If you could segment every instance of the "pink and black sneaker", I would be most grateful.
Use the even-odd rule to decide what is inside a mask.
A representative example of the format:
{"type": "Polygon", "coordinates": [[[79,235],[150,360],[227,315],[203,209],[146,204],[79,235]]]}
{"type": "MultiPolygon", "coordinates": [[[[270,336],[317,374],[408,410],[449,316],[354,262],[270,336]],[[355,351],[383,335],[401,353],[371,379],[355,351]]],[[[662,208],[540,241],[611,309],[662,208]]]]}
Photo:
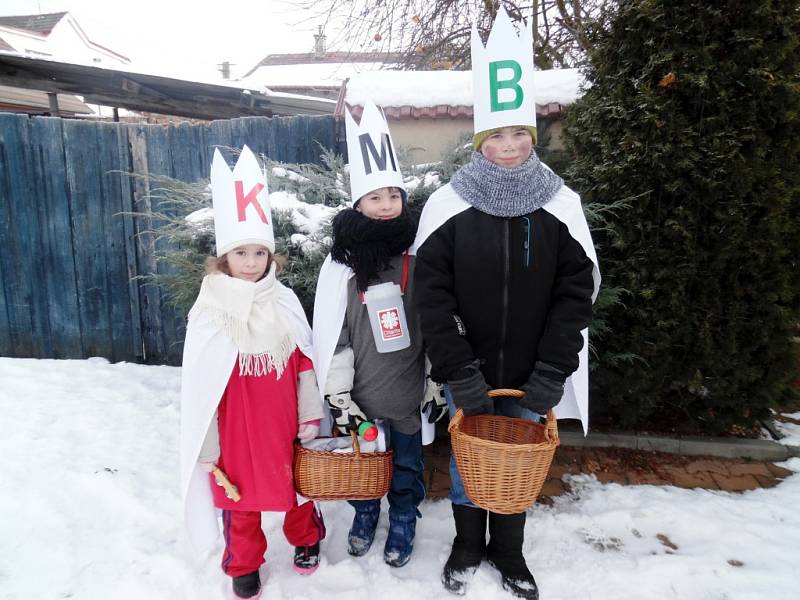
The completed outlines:
{"type": "Polygon", "coordinates": [[[309,575],[316,571],[319,565],[319,556],[320,548],[319,541],[313,545],[307,546],[301,546],[295,547],[293,568],[296,573],[303,575],[309,575]]]}

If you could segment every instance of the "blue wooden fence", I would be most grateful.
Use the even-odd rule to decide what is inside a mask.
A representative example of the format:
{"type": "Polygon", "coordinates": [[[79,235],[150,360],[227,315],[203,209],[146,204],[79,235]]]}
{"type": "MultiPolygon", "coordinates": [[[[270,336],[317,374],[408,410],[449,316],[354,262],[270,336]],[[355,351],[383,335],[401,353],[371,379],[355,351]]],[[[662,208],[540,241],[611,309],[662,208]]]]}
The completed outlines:
{"type": "Polygon", "coordinates": [[[100,356],[116,361],[180,364],[185,318],[166,304],[162,290],[132,278],[162,269],[155,261],[155,243],[144,221],[120,213],[158,211],[157,200],[149,198],[149,175],[164,175],[187,182],[208,178],[214,146],[249,147],[278,161],[318,164],[321,148],[335,147],[334,117],[244,118],[200,124],[160,125],[101,123],[0,113],[0,357],[81,358],[100,356]],[[137,177],[122,176],[119,171],[141,175],[137,177]]]}

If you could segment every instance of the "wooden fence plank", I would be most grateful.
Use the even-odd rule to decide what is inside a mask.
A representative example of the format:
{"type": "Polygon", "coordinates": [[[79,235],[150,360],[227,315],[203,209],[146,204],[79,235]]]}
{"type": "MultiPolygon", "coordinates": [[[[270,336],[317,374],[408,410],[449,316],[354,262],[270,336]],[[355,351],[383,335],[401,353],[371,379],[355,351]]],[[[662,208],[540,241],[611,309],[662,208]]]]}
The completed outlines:
{"type": "Polygon", "coordinates": [[[45,117],[30,119],[32,155],[32,164],[39,180],[40,190],[32,206],[39,214],[41,260],[43,267],[42,283],[46,289],[48,319],[50,334],[50,350],[47,357],[58,358],[82,358],[84,354],[80,318],[70,212],[70,200],[65,161],[62,120],[58,118],[45,117]]]}
{"type": "Polygon", "coordinates": [[[36,268],[35,259],[35,216],[29,207],[33,196],[31,188],[35,179],[31,172],[30,140],[27,118],[20,115],[0,114],[2,129],[0,133],[0,197],[4,198],[0,206],[0,246],[3,250],[0,254],[3,263],[4,289],[9,324],[8,335],[11,341],[11,351],[14,356],[40,357],[43,353],[41,318],[36,317],[43,312],[41,307],[35,305],[38,290],[34,290],[40,270],[36,268]]]}
{"type": "Polygon", "coordinates": [[[100,176],[100,188],[104,209],[102,216],[104,250],[106,257],[105,286],[107,293],[107,312],[109,319],[109,330],[113,361],[131,361],[136,359],[136,353],[134,329],[138,329],[140,323],[134,322],[130,302],[125,301],[129,288],[126,246],[126,229],[120,213],[124,210],[122,195],[122,182],[117,171],[127,167],[127,144],[120,144],[120,137],[126,138],[126,131],[112,123],[99,123],[97,129],[98,143],[98,172],[100,176]]]}
{"type": "Polygon", "coordinates": [[[144,360],[144,349],[141,328],[140,294],[139,287],[142,283],[136,278],[139,274],[136,245],[136,226],[133,215],[134,209],[134,189],[136,177],[133,168],[133,161],[129,137],[130,127],[123,126],[118,128],[120,132],[117,140],[121,174],[110,174],[119,178],[120,182],[120,204],[122,213],[118,217],[123,225],[125,263],[126,267],[126,279],[128,291],[128,307],[131,317],[131,337],[133,360],[140,362],[144,360]]]}
{"type": "MultiPolygon", "coordinates": [[[[161,325],[160,321],[161,305],[159,291],[154,285],[147,283],[139,287],[142,341],[145,362],[154,362],[164,354],[164,346],[160,333],[161,325]]],[[[128,130],[134,172],[143,176],[134,180],[134,208],[137,213],[150,213],[152,208],[150,193],[151,187],[156,188],[156,183],[151,186],[150,173],[150,165],[148,154],[148,125],[138,125],[128,130]]],[[[155,240],[152,232],[153,224],[151,218],[140,218],[136,220],[136,237],[137,263],[141,276],[157,272],[155,248],[155,240]]]]}
{"type": "Polygon", "coordinates": [[[110,294],[106,274],[108,269],[105,236],[106,236],[104,215],[107,209],[104,205],[102,182],[103,177],[99,159],[101,144],[98,135],[98,123],[73,120],[65,120],[63,125],[70,196],[71,218],[81,327],[83,332],[84,351],[90,356],[113,357],[113,349],[109,310],[110,294]]]}

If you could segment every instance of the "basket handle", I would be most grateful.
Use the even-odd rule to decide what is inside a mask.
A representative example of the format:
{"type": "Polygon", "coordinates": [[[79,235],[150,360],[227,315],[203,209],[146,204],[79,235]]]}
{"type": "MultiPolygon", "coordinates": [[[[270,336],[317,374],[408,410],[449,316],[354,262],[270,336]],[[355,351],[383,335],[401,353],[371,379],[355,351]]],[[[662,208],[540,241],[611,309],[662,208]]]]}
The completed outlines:
{"type": "Polygon", "coordinates": [[[458,408],[455,413],[448,426],[448,432],[452,433],[454,429],[460,425],[464,417],[463,409],[458,408]]]}
{"type": "Polygon", "coordinates": [[[355,430],[351,430],[350,433],[352,439],[354,452],[357,457],[361,457],[360,449],[360,445],[358,440],[358,436],[355,430]]]}
{"type": "MultiPolygon", "coordinates": [[[[555,415],[553,409],[549,409],[546,415],[546,423],[545,436],[548,442],[552,442],[558,438],[557,425],[555,415]]],[[[521,398],[526,394],[521,390],[506,388],[497,388],[499,389],[489,390],[488,393],[489,397],[510,397],[521,398]]],[[[452,432],[454,428],[460,425],[464,417],[463,410],[459,407],[448,425],[448,432],[452,432]]]]}

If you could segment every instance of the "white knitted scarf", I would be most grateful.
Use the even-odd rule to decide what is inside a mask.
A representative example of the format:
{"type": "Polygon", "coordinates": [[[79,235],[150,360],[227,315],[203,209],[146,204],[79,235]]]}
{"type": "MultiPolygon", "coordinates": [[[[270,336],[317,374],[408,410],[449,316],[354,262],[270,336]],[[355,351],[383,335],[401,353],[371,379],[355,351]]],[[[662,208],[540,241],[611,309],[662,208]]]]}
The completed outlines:
{"type": "Polygon", "coordinates": [[[233,340],[239,351],[239,371],[241,375],[264,375],[275,369],[279,379],[296,345],[289,319],[281,313],[278,297],[281,283],[276,280],[275,272],[276,266],[274,261],[267,276],[255,283],[239,279],[220,273],[208,274],[203,280],[198,298],[189,313],[189,320],[204,318],[211,321],[233,340]]]}

